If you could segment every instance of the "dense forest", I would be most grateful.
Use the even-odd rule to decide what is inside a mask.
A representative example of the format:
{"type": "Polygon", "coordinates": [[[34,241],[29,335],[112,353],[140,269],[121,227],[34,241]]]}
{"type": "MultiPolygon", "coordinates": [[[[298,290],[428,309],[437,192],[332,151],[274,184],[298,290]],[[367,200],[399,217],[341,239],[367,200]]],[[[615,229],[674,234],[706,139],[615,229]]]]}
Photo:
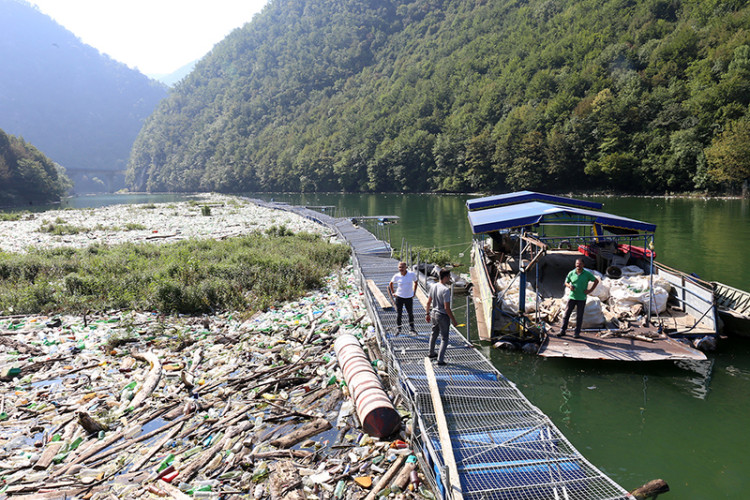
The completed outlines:
{"type": "MultiPolygon", "coordinates": [[[[56,162],[64,166],[76,181],[76,189],[86,187],[86,179],[91,189],[97,190],[94,170],[125,170],[132,145],[145,120],[167,94],[167,88],[121,63],[115,61],[82,42],[67,30],[23,0],[0,0],[0,125],[7,133],[22,137],[43,151],[56,162]]],[[[124,188],[124,174],[121,183],[124,188]]]]}
{"type": "Polygon", "coordinates": [[[216,190],[221,191],[282,190],[305,191],[497,191],[521,189],[560,191],[607,190],[624,193],[650,193],[737,190],[750,175],[750,5],[742,0],[271,0],[262,12],[215,47],[157,108],[137,137],[128,166],[128,183],[135,190],[166,191],[216,190]]]}
{"type": "Polygon", "coordinates": [[[47,157],[33,146],[27,143],[23,139],[7,134],[0,129],[0,206],[5,206],[43,202],[56,202],[66,195],[72,185],[64,170],[47,157]]]}

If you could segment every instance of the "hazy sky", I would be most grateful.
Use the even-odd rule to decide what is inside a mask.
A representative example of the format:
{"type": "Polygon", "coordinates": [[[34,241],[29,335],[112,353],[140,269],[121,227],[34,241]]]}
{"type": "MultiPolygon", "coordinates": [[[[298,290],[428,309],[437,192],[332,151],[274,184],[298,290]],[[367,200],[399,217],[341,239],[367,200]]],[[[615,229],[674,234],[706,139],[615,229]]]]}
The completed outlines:
{"type": "Polygon", "coordinates": [[[83,41],[116,60],[138,69],[145,74],[168,74],[190,62],[200,58],[235,28],[242,26],[264,7],[268,0],[28,0],[83,41]]]}

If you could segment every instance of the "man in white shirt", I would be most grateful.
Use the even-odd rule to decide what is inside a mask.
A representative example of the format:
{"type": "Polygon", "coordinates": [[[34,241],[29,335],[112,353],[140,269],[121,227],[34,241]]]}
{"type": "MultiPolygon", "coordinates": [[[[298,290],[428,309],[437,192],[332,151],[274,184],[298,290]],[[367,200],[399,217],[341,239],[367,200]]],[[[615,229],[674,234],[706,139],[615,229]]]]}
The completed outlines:
{"type": "Polygon", "coordinates": [[[416,334],[413,315],[413,299],[417,286],[417,277],[415,273],[407,270],[407,266],[405,262],[399,262],[398,267],[398,271],[392,278],[388,286],[391,296],[394,297],[397,314],[397,321],[398,331],[400,334],[402,321],[402,310],[405,305],[411,332],[416,334]],[[394,291],[394,284],[397,286],[394,291]]]}

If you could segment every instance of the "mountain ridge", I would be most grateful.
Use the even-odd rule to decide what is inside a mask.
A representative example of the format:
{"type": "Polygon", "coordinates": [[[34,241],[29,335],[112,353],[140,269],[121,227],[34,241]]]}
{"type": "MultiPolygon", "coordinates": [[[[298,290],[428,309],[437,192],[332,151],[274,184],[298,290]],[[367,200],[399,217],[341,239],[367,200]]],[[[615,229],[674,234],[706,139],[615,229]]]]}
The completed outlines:
{"type": "Polygon", "coordinates": [[[722,165],[722,145],[735,143],[747,125],[750,100],[750,8],[746,2],[700,2],[696,0],[539,0],[501,2],[442,0],[345,1],[273,0],[254,20],[219,43],[174,90],[147,121],[136,140],[128,166],[128,182],[131,189],[155,191],[242,191],[265,190],[316,191],[495,191],[522,189],[557,191],[597,189],[636,193],[737,188],[750,174],[750,158],[734,158],[740,167],[730,171],[722,165]]]}
{"type": "Polygon", "coordinates": [[[0,55],[4,68],[0,75],[0,125],[7,133],[22,137],[32,143],[49,157],[69,170],[125,170],[132,144],[145,119],[168,93],[165,87],[80,41],[77,37],[27,2],[20,0],[0,0],[0,55]]]}

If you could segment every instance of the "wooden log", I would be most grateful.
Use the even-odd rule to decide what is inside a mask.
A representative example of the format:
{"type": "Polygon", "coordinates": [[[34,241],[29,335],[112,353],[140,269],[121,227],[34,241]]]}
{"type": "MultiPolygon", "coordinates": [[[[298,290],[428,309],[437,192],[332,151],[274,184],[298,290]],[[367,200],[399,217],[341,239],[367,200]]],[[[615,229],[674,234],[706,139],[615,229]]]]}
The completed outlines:
{"type": "Polygon", "coordinates": [[[33,467],[33,469],[38,470],[42,470],[47,469],[52,462],[53,458],[58,454],[59,450],[63,447],[63,441],[59,441],[55,442],[48,443],[43,452],[40,458],[33,467]]]}
{"type": "Polygon", "coordinates": [[[97,434],[101,431],[105,431],[109,430],[107,426],[99,422],[92,417],[87,413],[83,411],[77,411],[78,422],[84,429],[89,435],[97,434]]]}
{"type": "Polygon", "coordinates": [[[298,458],[303,459],[311,457],[315,453],[304,450],[298,450],[287,449],[283,450],[276,450],[260,452],[253,452],[249,454],[249,458],[256,459],[285,458],[298,458]]]}
{"type": "Polygon", "coordinates": [[[633,496],[638,500],[643,500],[655,498],[660,494],[665,493],[670,491],[668,484],[661,479],[655,479],[638,488],[630,493],[633,496]]]}
{"type": "Polygon", "coordinates": [[[183,425],[178,425],[159,441],[143,456],[137,461],[134,464],[130,469],[131,473],[137,471],[149,460],[170,440],[179,432],[183,425]]]}
{"type": "Polygon", "coordinates": [[[104,449],[110,446],[115,442],[122,438],[124,434],[123,429],[114,433],[107,438],[88,448],[74,459],[71,463],[54,473],[53,476],[60,476],[64,474],[74,465],[80,463],[104,449]]]}
{"type": "Polygon", "coordinates": [[[136,353],[132,354],[134,358],[147,361],[151,364],[151,368],[140,390],[135,395],[129,406],[135,409],[139,408],[155,389],[159,382],[161,377],[162,367],[159,359],[153,352],[149,351],[144,354],[136,353]]]}
{"type": "Polygon", "coordinates": [[[387,487],[393,478],[400,469],[407,457],[403,455],[400,455],[381,478],[375,483],[373,487],[365,498],[365,500],[374,500],[379,492],[387,487]]]}
{"type": "Polygon", "coordinates": [[[391,485],[391,488],[397,487],[403,490],[406,488],[410,480],[410,476],[412,471],[416,469],[416,462],[410,462],[403,467],[400,472],[391,485]]]}
{"type": "Polygon", "coordinates": [[[302,441],[307,438],[329,429],[332,427],[329,421],[323,418],[319,418],[304,425],[298,429],[286,435],[271,441],[270,444],[278,448],[288,448],[302,441]]]}
{"type": "Polygon", "coordinates": [[[383,309],[388,309],[393,307],[392,303],[388,300],[380,290],[373,280],[367,280],[368,287],[373,295],[379,306],[383,309]]]}
{"type": "Polygon", "coordinates": [[[202,468],[213,458],[216,453],[222,449],[226,440],[231,439],[234,434],[235,430],[233,427],[229,427],[225,435],[214,443],[209,449],[204,451],[200,455],[181,470],[180,475],[181,480],[188,481],[202,468]]]}
{"type": "Polygon", "coordinates": [[[161,433],[166,431],[173,426],[181,422],[188,417],[184,415],[165,425],[164,426],[120,444],[98,454],[96,462],[90,465],[97,466],[104,459],[134,444],[151,438],[161,433]]]}
{"type": "Polygon", "coordinates": [[[425,370],[429,386],[440,439],[444,463],[448,467],[451,498],[455,500],[463,500],[462,489],[455,460],[447,422],[444,415],[442,401],[430,358],[424,357],[425,370]]]}
{"type": "Polygon", "coordinates": [[[301,487],[301,477],[294,463],[290,461],[281,461],[271,465],[271,472],[268,479],[268,485],[271,498],[283,498],[291,500],[292,498],[301,500],[305,498],[298,490],[299,486],[289,489],[289,486],[293,486],[299,484],[301,487]]]}
{"type": "Polygon", "coordinates": [[[168,483],[162,481],[160,484],[161,488],[169,493],[171,497],[176,500],[192,500],[194,498],[184,493],[176,487],[168,483]]]}

